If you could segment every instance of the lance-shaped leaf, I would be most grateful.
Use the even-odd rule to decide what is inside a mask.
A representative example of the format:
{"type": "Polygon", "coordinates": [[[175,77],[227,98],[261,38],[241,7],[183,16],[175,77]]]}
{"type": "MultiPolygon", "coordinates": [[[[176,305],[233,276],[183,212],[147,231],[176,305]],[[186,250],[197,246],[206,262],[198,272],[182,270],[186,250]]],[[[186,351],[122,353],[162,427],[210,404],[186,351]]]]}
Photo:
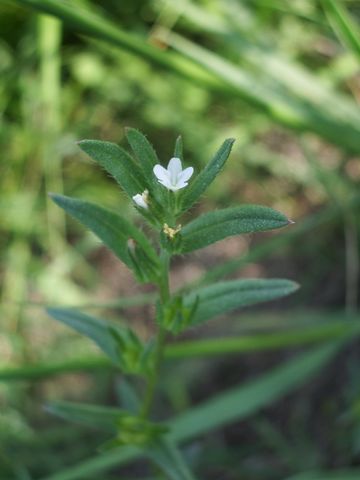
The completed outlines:
{"type": "Polygon", "coordinates": [[[80,403],[66,402],[54,402],[46,406],[46,410],[50,413],[61,418],[88,426],[105,430],[115,433],[117,432],[117,424],[118,420],[129,413],[125,411],[117,408],[80,403]]]}
{"type": "Polygon", "coordinates": [[[299,286],[295,282],[283,279],[245,279],[222,282],[193,291],[184,298],[184,305],[192,306],[197,300],[198,304],[191,319],[190,324],[194,325],[202,323],[216,316],[238,308],[279,298],[290,294],[297,290],[299,286]]]}
{"type": "Polygon", "coordinates": [[[111,324],[103,320],[72,309],[62,308],[48,308],[47,313],[56,320],[72,328],[78,332],[88,337],[95,342],[98,346],[115,364],[119,365],[121,352],[120,349],[120,344],[117,337],[113,332],[116,331],[120,337],[126,335],[126,330],[117,325],[111,324]]]}
{"type": "Polygon", "coordinates": [[[235,140],[232,138],[225,140],[213,158],[196,177],[188,188],[184,191],[181,202],[181,207],[182,211],[188,210],[199,198],[219,173],[223,167],[230,154],[232,146],[235,140]]]}
{"type": "Polygon", "coordinates": [[[125,372],[141,374],[149,371],[153,368],[152,347],[152,343],[143,344],[138,338],[132,330],[83,313],[77,310],[65,308],[50,308],[46,311],[51,317],[63,323],[89,338],[119,367],[125,372]]]}
{"type": "Polygon", "coordinates": [[[160,162],[155,151],[153,147],[146,137],[139,131],[133,128],[128,127],[126,130],[126,136],[129,143],[135,155],[139,161],[145,173],[151,177],[151,178],[155,177],[153,173],[153,167],[160,162]]]}
{"type": "Polygon", "coordinates": [[[104,244],[108,247],[130,268],[136,271],[137,266],[134,263],[134,257],[137,249],[143,263],[144,269],[148,274],[149,268],[156,276],[159,266],[159,262],[157,254],[145,235],[139,229],[119,215],[111,211],[92,203],[56,194],[52,194],[51,199],[68,213],[87,227],[101,239],[104,244]],[[128,244],[129,240],[136,243],[133,256],[128,244]]]}
{"type": "Polygon", "coordinates": [[[147,184],[150,191],[158,202],[154,203],[154,198],[152,198],[152,206],[155,212],[161,213],[162,209],[161,206],[164,206],[167,200],[166,192],[162,186],[159,183],[153,171],[153,167],[160,162],[153,147],[146,137],[139,131],[133,128],[128,127],[126,130],[126,137],[135,155],[139,162],[147,180],[147,184]]]}
{"type": "Polygon", "coordinates": [[[83,140],[77,143],[82,150],[103,167],[117,182],[127,194],[131,197],[144,191],[148,186],[143,174],[139,166],[126,151],[114,143],[95,140],[83,140]]]}
{"type": "Polygon", "coordinates": [[[181,252],[189,252],[209,245],[230,236],[241,234],[270,230],[286,226],[291,223],[286,216],[279,212],[268,207],[256,205],[244,205],[236,207],[229,208],[204,214],[188,224],[181,231],[183,241],[181,248],[181,252]]]}
{"type": "Polygon", "coordinates": [[[176,140],[175,144],[174,153],[174,157],[180,158],[181,161],[183,161],[183,144],[182,137],[183,136],[179,135],[176,140]]]}

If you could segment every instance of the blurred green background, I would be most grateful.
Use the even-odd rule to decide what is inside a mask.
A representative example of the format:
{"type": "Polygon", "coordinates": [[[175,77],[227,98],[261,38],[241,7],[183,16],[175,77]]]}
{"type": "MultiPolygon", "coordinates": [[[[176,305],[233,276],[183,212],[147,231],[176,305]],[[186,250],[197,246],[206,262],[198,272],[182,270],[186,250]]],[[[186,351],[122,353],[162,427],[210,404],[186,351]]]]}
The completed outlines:
{"type": "MultiPolygon", "coordinates": [[[[226,137],[236,137],[236,144],[227,167],[200,203],[193,210],[193,214],[240,203],[259,203],[279,209],[297,224],[275,234],[232,238],[174,263],[172,287],[226,277],[283,277],[298,281],[302,288],[291,298],[239,312],[192,333],[191,338],[179,340],[185,348],[171,351],[163,373],[158,415],[162,418],[181,412],[227,388],[246,381],[294,357],[298,351],[319,343],[337,342],[339,354],[305,385],[294,384],[291,393],[265,409],[258,409],[232,425],[190,445],[185,453],[203,479],[246,480],[293,478],[360,479],[360,377],[358,296],[359,292],[360,119],[359,32],[359,1],[271,0],[135,1],[103,1],[2,0],[0,7],[0,143],[1,147],[0,208],[1,294],[0,359],[0,479],[120,478],[116,466],[98,474],[87,470],[85,476],[47,476],[92,457],[105,435],[53,418],[42,407],[53,399],[81,400],[116,405],[121,397],[121,378],[114,374],[87,340],[52,322],[43,311],[46,305],[78,306],[129,323],[146,339],[152,333],[151,289],[137,286],[126,269],[89,234],[48,201],[47,192],[52,191],[102,203],[136,219],[135,211],[114,182],[76,148],[77,139],[96,138],[124,144],[124,126],[133,126],[147,134],[164,164],[171,158],[176,137],[183,134],[186,163],[199,171],[226,137]],[[204,351],[187,349],[185,341],[204,337],[238,339],[238,343],[212,342],[204,351]]],[[[121,470],[124,478],[161,478],[142,463],[121,470]]]]}

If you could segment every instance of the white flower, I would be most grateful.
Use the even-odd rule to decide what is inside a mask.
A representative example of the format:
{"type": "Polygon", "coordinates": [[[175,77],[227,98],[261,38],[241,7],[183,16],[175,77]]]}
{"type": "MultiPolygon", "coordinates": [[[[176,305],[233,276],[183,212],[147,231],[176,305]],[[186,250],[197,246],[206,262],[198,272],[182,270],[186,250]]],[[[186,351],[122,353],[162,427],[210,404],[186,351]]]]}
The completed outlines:
{"type": "Polygon", "coordinates": [[[170,160],[166,170],[162,165],[158,164],[154,166],[153,171],[159,182],[169,190],[176,191],[187,186],[188,185],[188,181],[192,175],[194,170],[193,167],[189,167],[183,170],[182,169],[181,159],[175,157],[170,160]]]}
{"type": "Polygon", "coordinates": [[[132,197],[133,200],[135,204],[139,207],[146,209],[148,209],[148,197],[149,193],[148,190],[143,190],[145,191],[141,194],[137,194],[132,197]]]}

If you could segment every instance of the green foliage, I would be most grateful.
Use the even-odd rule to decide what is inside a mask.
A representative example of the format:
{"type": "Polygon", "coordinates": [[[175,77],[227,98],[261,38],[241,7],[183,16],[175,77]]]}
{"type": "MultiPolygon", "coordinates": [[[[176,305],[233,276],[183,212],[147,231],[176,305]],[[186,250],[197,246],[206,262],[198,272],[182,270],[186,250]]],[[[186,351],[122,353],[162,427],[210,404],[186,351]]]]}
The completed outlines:
{"type": "MultiPolygon", "coordinates": [[[[267,207],[248,205],[207,213],[189,223],[182,229],[175,225],[180,212],[189,209],[215,178],[222,168],[230,153],[233,139],[225,141],[213,159],[196,178],[187,197],[179,195],[177,191],[187,186],[181,178],[185,170],[179,160],[173,160],[165,170],[159,166],[153,170],[158,161],[157,156],[145,136],[133,129],[127,129],[127,138],[140,164],[139,168],[130,156],[118,146],[104,142],[84,140],[79,146],[109,172],[130,196],[141,191],[146,186],[148,190],[142,193],[141,202],[136,202],[139,211],[144,210],[145,216],[160,234],[159,252],[160,258],[144,234],[135,226],[120,216],[94,204],[58,195],[52,195],[53,200],[68,213],[92,230],[127,265],[132,268],[140,281],[152,281],[158,289],[157,314],[158,331],[154,343],[144,347],[132,330],[109,325],[104,321],[73,310],[49,309],[48,313],[53,317],[92,339],[124,372],[142,374],[147,377],[147,387],[139,415],[133,413],[123,414],[112,410],[104,416],[116,426],[116,435],[105,446],[113,448],[120,445],[148,446],[145,453],[174,480],[189,480],[193,477],[175,446],[163,436],[166,430],[147,420],[153,399],[164,349],[167,331],[177,334],[187,328],[242,306],[249,305],[281,297],[296,290],[296,283],[285,280],[241,280],[225,282],[197,289],[184,297],[180,294],[170,294],[169,283],[169,269],[172,252],[179,251],[183,253],[201,248],[229,236],[278,228],[291,223],[284,215],[267,207]],[[163,202],[162,211],[149,208],[154,202],[154,196],[156,201],[163,202]],[[135,184],[143,178],[148,179],[142,184],[135,184]],[[182,207],[178,209],[179,197],[182,201],[182,207]],[[160,188],[157,180],[163,182],[160,188]]],[[[99,413],[96,406],[66,405],[53,406],[54,412],[66,418],[89,423],[94,415],[94,425],[98,424],[99,413]]],[[[182,139],[178,138],[174,152],[183,159],[182,139]]],[[[236,395],[231,394],[231,402],[237,401],[236,395]]],[[[100,418],[105,412],[100,407],[100,418]]]]}
{"type": "Polygon", "coordinates": [[[68,402],[60,401],[62,402],[53,402],[47,405],[46,406],[46,410],[52,414],[57,416],[65,420],[82,424],[92,428],[97,428],[116,433],[117,429],[116,426],[120,419],[128,414],[125,410],[117,409],[119,408],[68,402]]]}
{"type": "Polygon", "coordinates": [[[132,270],[140,281],[147,281],[152,280],[158,276],[159,272],[159,262],[155,251],[148,239],[138,228],[119,215],[95,204],[59,195],[53,194],[51,197],[57,204],[76,219],[86,226],[96,235],[132,270]]]}
{"type": "Polygon", "coordinates": [[[330,23],[344,44],[360,59],[360,31],[359,27],[342,3],[336,0],[322,0],[322,4],[330,23]]]}
{"type": "Polygon", "coordinates": [[[153,174],[153,167],[160,162],[155,151],[152,145],[142,133],[137,130],[133,128],[126,128],[126,136],[129,143],[133,151],[141,165],[148,179],[153,179],[152,184],[156,185],[153,174]]]}
{"type": "Polygon", "coordinates": [[[144,346],[131,329],[121,327],[115,324],[108,323],[103,320],[80,312],[75,310],[56,308],[49,308],[47,311],[50,316],[59,321],[65,324],[94,341],[105,354],[117,365],[125,372],[142,374],[142,373],[151,371],[152,367],[151,350],[151,344],[144,346]]]}
{"type": "MultiPolygon", "coordinates": [[[[245,59],[255,66],[255,72],[250,68],[246,70],[216,53],[174,33],[159,29],[159,41],[165,41],[181,55],[180,59],[171,52],[164,52],[149,45],[139,37],[129,34],[101,16],[84,9],[78,9],[66,4],[60,4],[54,0],[17,0],[20,3],[57,16],[73,26],[77,31],[102,40],[140,56],[153,64],[174,72],[202,85],[207,88],[227,95],[236,96],[255,106],[278,122],[291,128],[312,131],[347,150],[355,152],[360,152],[359,131],[358,125],[360,117],[357,109],[340,92],[335,92],[307,71],[302,76],[302,71],[294,66],[291,61],[286,62],[269,53],[263,46],[255,50],[246,45],[241,54],[250,56],[245,59]],[[268,81],[279,72],[276,80],[283,88],[279,89],[278,83],[268,81]],[[276,65],[270,63],[273,58],[276,65]]],[[[215,28],[216,33],[222,34],[238,55],[242,37],[237,31],[233,32],[237,41],[231,45],[232,35],[215,28]]],[[[193,9],[185,9],[185,13],[190,16],[193,9]]],[[[204,30],[203,21],[199,26],[204,30]]],[[[198,24],[199,16],[195,17],[198,24]]]]}
{"type": "MultiPolygon", "coordinates": [[[[213,158],[197,176],[188,189],[186,189],[181,199],[181,207],[182,211],[188,210],[199,198],[213,181],[223,168],[230,154],[232,146],[235,140],[233,139],[227,139],[221,146],[213,158]]],[[[177,141],[175,152],[178,150],[182,151],[179,146],[177,141]]]]}
{"type": "MultiPolygon", "coordinates": [[[[358,8],[356,1],[328,0],[215,2],[147,2],[75,2],[48,0],[8,0],[0,6],[0,68],[1,146],[5,156],[2,168],[0,210],[2,265],[0,283],[2,330],[0,334],[4,365],[0,367],[2,411],[0,418],[0,478],[16,479],[43,478],[111,478],[118,473],[103,470],[144,456],[164,471],[152,475],[179,479],[191,476],[187,463],[198,470],[200,478],[217,475],[252,478],[357,478],[359,445],[358,416],[346,416],[359,397],[359,363],[350,349],[338,358],[336,366],[322,369],[321,380],[291,396],[291,408],[268,410],[255,405],[255,413],[226,420],[247,419],[239,435],[209,435],[205,447],[187,450],[186,463],[178,449],[178,440],[168,442],[162,434],[156,447],[141,446],[147,424],[136,419],[148,390],[161,382],[159,401],[144,412],[160,419],[191,408],[188,387],[200,406],[209,391],[216,392],[233,380],[240,385],[245,367],[250,378],[268,363],[267,351],[286,366],[292,349],[342,338],[358,338],[359,247],[358,190],[359,115],[356,103],[359,49],[358,8]],[[237,147],[220,183],[204,196],[201,212],[249,201],[274,206],[298,219],[295,226],[254,244],[248,237],[230,245],[237,253],[217,247],[193,255],[186,274],[192,282],[182,288],[183,258],[174,261],[173,281],[181,287],[167,298],[165,275],[172,254],[182,253],[182,230],[171,237],[163,230],[175,231],[180,223],[186,231],[192,216],[177,217],[197,202],[212,179],[208,160],[224,138],[237,137],[237,147]],[[117,212],[130,224],[124,206],[128,199],[149,189],[149,207],[146,211],[134,203],[134,209],[150,224],[143,232],[153,251],[150,256],[130,235],[113,234],[115,244],[139,281],[157,284],[158,290],[124,299],[124,292],[133,292],[129,272],[116,265],[105,251],[94,255],[100,244],[93,236],[82,234],[46,196],[47,191],[63,193],[63,181],[72,196],[110,203],[118,196],[117,212]],[[244,278],[264,269],[267,277],[290,274],[303,285],[299,293],[283,305],[231,314],[205,328],[209,338],[191,338],[202,332],[191,331],[184,340],[158,341],[144,345],[141,341],[162,328],[174,336],[187,329],[206,306],[194,292],[212,291],[226,275],[238,278],[245,266],[244,278]],[[115,404],[120,371],[129,373],[145,350],[151,365],[168,362],[158,377],[150,367],[137,381],[132,374],[126,379],[132,391],[141,395],[117,395],[128,419],[121,439],[116,438],[118,427],[103,415],[109,431],[93,431],[43,418],[38,407],[44,396],[71,398],[88,397],[85,402],[115,404]],[[124,363],[111,361],[101,352],[94,355],[89,340],[52,326],[38,307],[62,304],[80,312],[85,308],[104,318],[121,313],[136,334],[111,331],[124,363]],[[116,143],[124,141],[124,122],[148,132],[158,154],[139,130],[125,129],[133,154],[107,142],[91,146],[95,162],[116,176],[126,195],[119,196],[108,175],[99,175],[97,165],[82,161],[74,141],[79,138],[106,138],[116,143]],[[187,187],[173,194],[157,182],[151,171],[155,163],[165,165],[172,153],[196,170],[187,187]],[[344,372],[331,399],[328,394],[334,372],[344,372]],[[22,382],[37,381],[47,377],[45,388],[25,389],[22,382]],[[112,435],[114,450],[93,453],[112,435]],[[250,429],[257,437],[249,444],[239,443],[250,429]],[[186,140],[185,153],[180,137],[173,150],[172,140],[180,130],[186,140]],[[249,362],[245,352],[262,352],[256,362],[249,362]],[[215,266],[209,256],[213,252],[226,261],[215,266]],[[62,376],[68,372],[88,372],[75,378],[62,376]],[[150,320],[157,302],[155,327],[150,320]],[[98,302],[97,296],[120,297],[98,302]],[[274,261],[258,265],[272,254],[274,261]],[[316,396],[316,416],[310,408],[316,396]],[[204,357],[211,357],[210,366],[205,366],[204,357]]],[[[99,421],[89,404],[89,426],[99,421]]],[[[265,407],[281,399],[270,395],[265,407]]],[[[247,405],[247,394],[238,401],[247,405]]],[[[279,382],[291,381],[285,374],[279,382]]],[[[86,330],[94,327],[86,320],[86,330]]]]}
{"type": "Polygon", "coordinates": [[[234,207],[207,213],[202,215],[185,226],[181,232],[183,241],[181,248],[182,253],[188,252],[205,247],[227,237],[241,234],[259,232],[283,227],[291,223],[283,214],[267,207],[256,205],[242,205],[244,206],[234,207]]]}
{"type": "Polygon", "coordinates": [[[195,290],[186,296],[184,300],[185,305],[190,306],[197,302],[198,305],[190,321],[190,325],[194,325],[202,323],[218,315],[221,315],[237,308],[268,301],[288,295],[297,290],[298,286],[295,282],[279,279],[247,279],[245,280],[237,280],[222,282],[195,290]]]}
{"type": "Polygon", "coordinates": [[[88,154],[91,158],[97,162],[111,175],[112,175],[125,192],[131,197],[138,193],[144,191],[148,185],[138,165],[133,160],[127,152],[115,144],[108,142],[93,140],[81,140],[78,144],[83,151],[88,154]]]}
{"type": "MultiPolygon", "coordinates": [[[[207,433],[226,424],[246,418],[299,387],[315,375],[333,359],[342,346],[344,342],[335,342],[312,350],[295,358],[283,365],[277,367],[258,378],[224,392],[193,408],[168,422],[170,427],[170,439],[177,443],[184,443],[207,433]]],[[[94,475],[109,469],[115,466],[124,465],[133,460],[141,457],[144,453],[127,446],[120,451],[106,452],[100,457],[90,459],[54,475],[47,477],[42,480],[74,480],[86,477],[90,473],[94,475]]]]}

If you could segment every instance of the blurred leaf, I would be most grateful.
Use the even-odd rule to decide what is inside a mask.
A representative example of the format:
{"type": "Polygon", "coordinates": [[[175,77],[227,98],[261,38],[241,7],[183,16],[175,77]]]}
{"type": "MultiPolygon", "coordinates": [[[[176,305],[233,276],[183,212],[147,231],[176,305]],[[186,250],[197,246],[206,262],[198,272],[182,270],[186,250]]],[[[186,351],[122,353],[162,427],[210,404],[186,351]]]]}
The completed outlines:
{"type": "Polygon", "coordinates": [[[66,420],[82,424],[88,426],[105,430],[115,433],[117,431],[116,422],[123,416],[129,414],[125,411],[117,408],[79,403],[67,402],[53,402],[45,406],[46,410],[50,413],[66,420]]]}
{"type": "Polygon", "coordinates": [[[360,30],[358,26],[342,3],[336,0],[322,0],[322,5],[328,18],[330,23],[342,42],[360,59],[360,30]]]}
{"type": "Polygon", "coordinates": [[[289,280],[277,279],[246,279],[242,280],[237,280],[221,282],[208,286],[193,291],[184,298],[184,302],[189,308],[198,298],[198,305],[192,318],[190,324],[195,325],[202,323],[218,315],[221,315],[237,308],[267,301],[282,297],[291,294],[299,288],[298,284],[289,280]]]}
{"type": "Polygon", "coordinates": [[[128,411],[134,414],[140,411],[141,406],[141,402],[139,398],[135,389],[128,379],[122,377],[116,384],[116,389],[119,399],[120,404],[128,411]]]}
{"type": "Polygon", "coordinates": [[[360,477],[360,469],[353,468],[355,469],[341,469],[337,470],[335,469],[330,471],[306,472],[297,474],[287,478],[286,480],[358,480],[360,477]]]}
{"type": "Polygon", "coordinates": [[[296,357],[262,375],[258,378],[222,393],[187,411],[175,418],[171,424],[172,428],[172,438],[177,441],[181,441],[201,435],[213,429],[247,417],[253,414],[261,408],[271,404],[292,390],[297,388],[316,374],[333,358],[343,345],[343,340],[317,348],[296,357]]]}
{"type": "MultiPolygon", "coordinates": [[[[175,442],[185,442],[204,434],[225,424],[243,419],[255,413],[260,409],[265,407],[302,385],[316,374],[337,354],[344,342],[341,341],[326,345],[300,355],[256,379],[222,393],[180,415],[170,422],[171,431],[169,435],[170,439],[175,442]]],[[[124,447],[124,449],[112,451],[44,478],[41,480],[73,480],[83,478],[87,478],[90,473],[94,475],[116,466],[124,465],[131,461],[141,457],[142,453],[137,449],[130,447],[124,447]]]]}
{"type": "Polygon", "coordinates": [[[181,231],[183,242],[181,249],[182,253],[192,251],[209,245],[230,236],[269,230],[279,228],[286,226],[291,222],[281,213],[268,207],[256,205],[245,205],[206,213],[184,226],[181,231]]]}
{"type": "Polygon", "coordinates": [[[95,204],[60,195],[52,194],[51,197],[58,205],[97,235],[104,243],[108,247],[130,268],[136,271],[136,266],[134,263],[134,258],[130,254],[129,242],[135,242],[134,251],[135,256],[139,252],[143,261],[141,267],[143,268],[148,267],[156,276],[159,266],[159,262],[157,254],[147,238],[139,229],[119,215],[95,204]]]}
{"type": "Polygon", "coordinates": [[[166,474],[168,479],[173,480],[195,480],[195,478],[191,472],[183,459],[180,451],[174,443],[167,439],[161,439],[152,447],[145,450],[147,456],[155,462],[166,474]]]}
{"type": "MultiPolygon", "coordinates": [[[[307,97],[301,94],[297,80],[296,72],[286,68],[284,73],[288,78],[288,83],[284,86],[278,80],[270,82],[272,71],[267,74],[267,67],[262,60],[258,64],[259,72],[252,73],[252,69],[246,69],[229,61],[224,57],[205,48],[179,35],[165,31],[162,35],[167,42],[180,53],[202,66],[215,75],[225,83],[224,87],[233,91],[233,95],[239,96],[263,111],[279,122],[292,128],[312,131],[347,150],[360,152],[360,133],[359,126],[360,116],[357,108],[347,97],[328,89],[326,85],[321,85],[307,97]],[[296,91],[292,92],[292,85],[296,85],[296,91]]],[[[312,80],[308,80],[302,90],[307,93],[312,80]]],[[[312,81],[317,85],[317,80],[315,76],[312,81]]],[[[269,51],[263,57],[270,56],[269,51]]]]}
{"type": "Polygon", "coordinates": [[[53,0],[17,0],[17,2],[59,17],[68,25],[80,32],[104,40],[150,61],[155,65],[163,67],[211,90],[243,99],[256,106],[272,118],[288,127],[312,131],[347,150],[360,152],[359,125],[360,116],[358,110],[345,96],[330,90],[325,86],[319,85],[315,92],[309,86],[316,83],[315,76],[307,82],[305,88],[298,89],[297,74],[296,70],[292,75],[286,75],[289,81],[286,85],[268,82],[271,71],[263,67],[263,61],[270,53],[259,59],[258,65],[261,70],[254,74],[233,64],[222,57],[178,35],[166,31],[160,36],[159,41],[164,41],[181,53],[183,57],[176,56],[169,50],[165,51],[153,47],[147,43],[145,38],[137,37],[122,30],[106,19],[83,8],[75,8],[70,4],[53,0]],[[311,91],[311,98],[304,97],[301,93],[311,91]],[[297,92],[291,92],[291,86],[296,82],[297,92]],[[319,91],[324,93],[319,96],[319,91]]]}
{"type": "Polygon", "coordinates": [[[33,8],[39,11],[53,15],[63,20],[66,26],[70,26],[79,32],[104,41],[137,55],[150,61],[156,65],[177,73],[198,83],[214,88],[222,90],[222,86],[213,76],[208,74],[204,69],[197,67],[187,60],[163,51],[150,45],[147,37],[139,37],[120,29],[118,25],[113,23],[107,19],[93,12],[88,9],[78,5],[74,9],[74,5],[64,1],[60,3],[56,0],[16,0],[19,4],[33,8]]]}
{"type": "Polygon", "coordinates": [[[235,140],[233,139],[227,139],[222,145],[213,158],[197,176],[187,189],[185,190],[181,199],[181,203],[182,211],[187,211],[199,198],[213,181],[220,172],[229,156],[231,151],[232,146],[235,140]]]}
{"type": "MultiPolygon", "coordinates": [[[[312,312],[302,312],[298,314],[294,314],[271,317],[253,315],[243,315],[241,324],[245,324],[251,329],[258,328],[265,329],[267,333],[233,335],[229,337],[206,338],[193,340],[185,340],[167,345],[164,355],[166,359],[190,359],[194,357],[216,356],[229,354],[253,352],[262,352],[285,349],[338,339],[347,336],[356,338],[360,332],[360,319],[358,314],[351,315],[340,312],[332,315],[328,313],[325,315],[312,312]]],[[[113,369],[114,365],[106,357],[96,356],[65,360],[61,363],[42,362],[19,367],[14,366],[0,368],[0,381],[34,381],[61,374],[75,372],[92,372],[113,369]]]]}
{"type": "Polygon", "coordinates": [[[127,194],[131,197],[144,191],[148,185],[139,167],[128,153],[117,145],[109,142],[94,140],[83,140],[77,143],[80,148],[103,167],[108,173],[114,177],[117,182],[127,194]]]}
{"type": "Polygon", "coordinates": [[[118,332],[120,336],[124,336],[126,334],[126,330],[121,328],[117,325],[112,325],[101,319],[74,310],[58,308],[48,308],[47,313],[53,318],[65,324],[80,333],[88,337],[95,342],[104,353],[118,366],[120,362],[120,345],[115,336],[113,335],[112,330],[118,332]]]}

